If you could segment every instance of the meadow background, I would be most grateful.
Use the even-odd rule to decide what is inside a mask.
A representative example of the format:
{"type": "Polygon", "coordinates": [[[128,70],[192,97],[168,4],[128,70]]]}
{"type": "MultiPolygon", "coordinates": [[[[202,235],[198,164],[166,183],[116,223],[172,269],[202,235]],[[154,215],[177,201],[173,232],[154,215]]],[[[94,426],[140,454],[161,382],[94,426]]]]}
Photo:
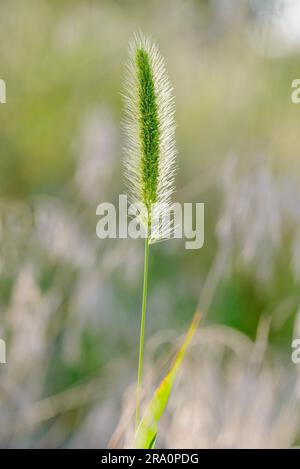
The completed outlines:
{"type": "Polygon", "coordinates": [[[128,42],[139,28],[153,36],[165,58],[176,97],[178,164],[176,202],[205,202],[205,245],[200,251],[185,250],[183,240],[174,240],[151,247],[146,359],[147,392],[166,369],[177,339],[187,328],[198,304],[205,317],[182,369],[161,428],[158,441],[160,447],[284,447],[300,445],[300,366],[291,363],[292,337],[300,338],[300,212],[299,129],[300,107],[291,102],[291,82],[300,76],[300,10],[298,1],[212,0],[106,0],[82,1],[14,0],[0,3],[0,77],[7,82],[7,103],[0,106],[0,337],[7,342],[7,365],[0,365],[0,447],[120,447],[129,443],[137,361],[143,262],[143,242],[130,240],[99,240],[96,236],[96,206],[103,201],[117,202],[119,194],[126,191],[122,177],[121,91],[128,42]]]}

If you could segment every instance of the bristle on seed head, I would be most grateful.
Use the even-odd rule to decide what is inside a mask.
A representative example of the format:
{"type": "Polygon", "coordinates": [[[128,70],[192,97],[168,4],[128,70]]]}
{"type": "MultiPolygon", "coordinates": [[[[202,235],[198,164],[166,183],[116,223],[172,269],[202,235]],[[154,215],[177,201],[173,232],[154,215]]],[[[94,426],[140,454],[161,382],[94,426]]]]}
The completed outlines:
{"type": "Polygon", "coordinates": [[[162,220],[169,218],[164,216],[171,207],[171,196],[174,190],[175,160],[176,155],[175,138],[174,104],[173,91],[166,72],[164,61],[158,49],[149,36],[139,33],[134,35],[134,37],[129,46],[129,59],[126,69],[124,100],[125,112],[124,126],[126,142],[125,147],[125,174],[128,182],[130,202],[145,208],[140,211],[140,221],[144,226],[148,234],[150,242],[156,242],[169,227],[163,225],[160,230],[151,230],[153,222],[152,217],[154,206],[156,216],[162,220]]]}

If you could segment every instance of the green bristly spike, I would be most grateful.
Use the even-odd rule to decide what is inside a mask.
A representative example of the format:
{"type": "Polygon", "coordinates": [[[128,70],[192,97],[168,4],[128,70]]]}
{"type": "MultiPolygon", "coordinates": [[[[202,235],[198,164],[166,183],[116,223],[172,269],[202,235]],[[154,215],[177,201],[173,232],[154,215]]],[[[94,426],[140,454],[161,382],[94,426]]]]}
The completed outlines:
{"type": "Polygon", "coordinates": [[[166,71],[164,61],[157,47],[149,37],[140,33],[135,35],[130,44],[124,87],[124,103],[125,113],[124,117],[125,143],[125,156],[124,167],[129,189],[129,202],[142,208],[138,217],[148,239],[150,245],[164,238],[169,229],[168,221],[168,211],[172,205],[172,194],[174,190],[174,179],[176,166],[175,127],[173,90],[166,71]],[[154,215],[156,220],[162,220],[162,224],[154,223],[154,215]]]}
{"type": "Polygon", "coordinates": [[[136,51],[136,58],[138,83],[140,118],[140,135],[142,154],[141,162],[142,166],[143,186],[143,198],[149,214],[151,209],[151,205],[157,201],[157,191],[159,155],[159,128],[158,113],[155,92],[153,77],[148,54],[143,48],[136,51]]]}

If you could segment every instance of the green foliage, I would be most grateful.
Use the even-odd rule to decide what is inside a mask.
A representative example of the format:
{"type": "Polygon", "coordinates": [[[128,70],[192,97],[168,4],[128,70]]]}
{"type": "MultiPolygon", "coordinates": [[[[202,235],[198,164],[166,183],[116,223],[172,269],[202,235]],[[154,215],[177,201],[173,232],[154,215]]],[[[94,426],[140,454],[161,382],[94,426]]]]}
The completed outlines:
{"type": "Polygon", "coordinates": [[[134,444],[135,448],[142,449],[149,449],[154,448],[158,428],[158,424],[162,416],[168,402],[171,391],[179,368],[189,345],[194,335],[201,317],[200,313],[196,313],[182,345],[169,372],[157,388],[153,397],[149,403],[146,409],[137,431],[134,444]]]}

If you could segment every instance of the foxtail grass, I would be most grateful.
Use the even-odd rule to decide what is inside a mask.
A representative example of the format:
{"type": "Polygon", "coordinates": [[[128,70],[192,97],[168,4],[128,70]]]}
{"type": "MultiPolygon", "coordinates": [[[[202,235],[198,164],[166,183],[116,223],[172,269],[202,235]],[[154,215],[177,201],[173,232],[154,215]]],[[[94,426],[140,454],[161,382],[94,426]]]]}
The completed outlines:
{"type": "Polygon", "coordinates": [[[166,72],[164,61],[157,47],[149,37],[140,33],[135,35],[129,47],[129,59],[126,69],[124,100],[125,114],[124,125],[126,141],[125,146],[125,174],[127,179],[130,202],[140,207],[138,219],[145,232],[145,239],[143,289],[140,334],[136,407],[136,430],[140,420],[140,409],[142,381],[148,282],[149,246],[161,239],[170,228],[166,221],[165,213],[171,208],[171,197],[174,190],[175,160],[176,155],[175,140],[174,101],[172,88],[166,72]],[[154,209],[156,218],[161,220],[163,224],[159,230],[154,229],[153,218],[154,209]]]}

